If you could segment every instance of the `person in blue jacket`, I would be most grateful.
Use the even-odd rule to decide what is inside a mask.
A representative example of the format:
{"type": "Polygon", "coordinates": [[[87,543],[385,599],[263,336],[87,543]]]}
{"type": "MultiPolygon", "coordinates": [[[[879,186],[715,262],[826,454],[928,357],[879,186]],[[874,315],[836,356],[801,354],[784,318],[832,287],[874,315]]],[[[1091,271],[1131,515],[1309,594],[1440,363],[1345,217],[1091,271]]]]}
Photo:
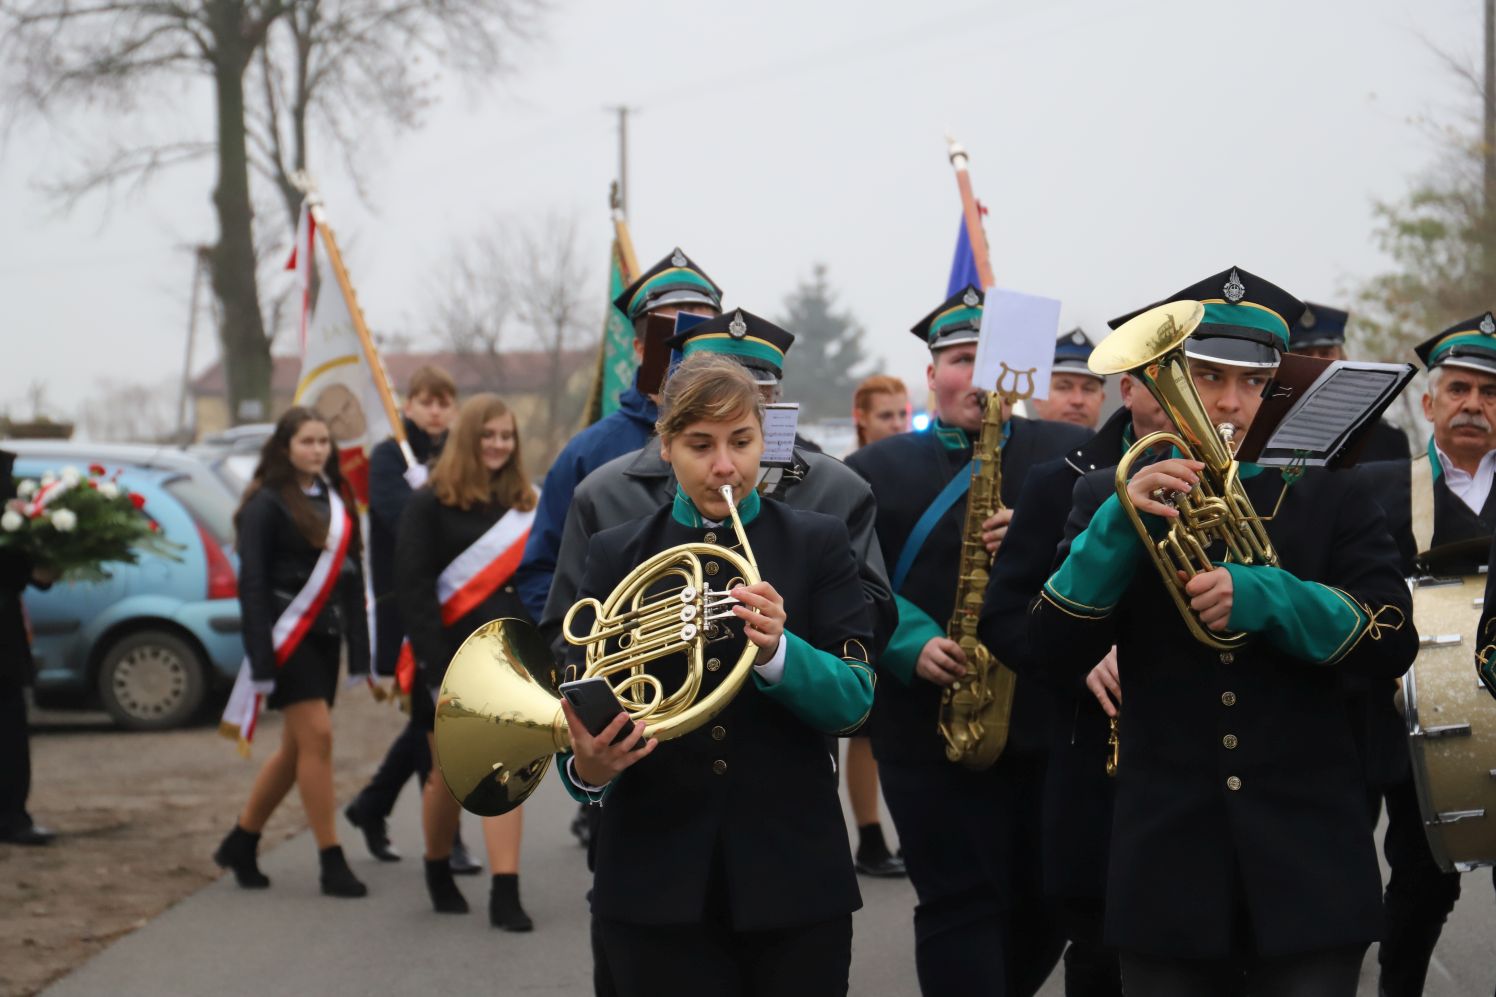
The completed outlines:
{"type": "MultiPolygon", "coordinates": [[[[619,409],[576,434],[557,456],[545,478],[532,528],[515,581],[521,599],[534,620],[542,617],[555,569],[567,512],[577,484],[593,470],[619,456],[640,449],[650,437],[658,414],[655,395],[646,396],[638,389],[637,373],[633,384],[619,398],[619,409]]],[[[713,317],[721,312],[721,289],[677,247],[620,294],[612,304],[635,325],[634,354],[642,359],[647,319],[652,313],[669,317],[681,312],[713,317]]]]}

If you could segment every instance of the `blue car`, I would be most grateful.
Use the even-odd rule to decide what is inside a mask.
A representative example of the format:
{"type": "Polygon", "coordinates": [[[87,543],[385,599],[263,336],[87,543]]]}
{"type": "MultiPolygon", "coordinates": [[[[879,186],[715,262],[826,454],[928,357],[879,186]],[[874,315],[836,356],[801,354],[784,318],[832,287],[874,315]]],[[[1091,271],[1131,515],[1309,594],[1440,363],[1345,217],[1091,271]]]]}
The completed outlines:
{"type": "Polygon", "coordinates": [[[47,708],[104,708],[123,728],[159,730],[192,723],[231,683],[243,658],[232,521],[237,496],[201,462],[178,451],[159,452],[149,447],[92,447],[82,444],[41,444],[7,440],[4,446],[19,453],[14,474],[28,479],[66,465],[102,464],[110,475],[118,471],[120,485],[145,497],[145,510],[168,539],[179,545],[180,562],[146,553],[137,564],[105,565],[112,577],[102,582],[59,582],[46,592],[28,588],[24,598],[31,625],[38,672],[34,693],[38,705],[47,708]]]}

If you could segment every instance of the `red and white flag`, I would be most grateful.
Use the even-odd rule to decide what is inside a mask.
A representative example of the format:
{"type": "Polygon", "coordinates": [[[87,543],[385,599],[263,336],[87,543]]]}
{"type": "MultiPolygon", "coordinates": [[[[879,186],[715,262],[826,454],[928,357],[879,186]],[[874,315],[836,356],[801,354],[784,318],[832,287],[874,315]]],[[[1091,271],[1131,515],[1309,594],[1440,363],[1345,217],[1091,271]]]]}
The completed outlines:
{"type": "MultiPolygon", "coordinates": [[[[289,660],[324,607],[338,581],[352,532],[351,517],[336,490],[326,485],[330,505],[330,516],[327,540],[306,583],[276,621],[272,629],[272,643],[276,667],[280,668],[289,660]]],[[[247,757],[264,699],[273,691],[274,681],[254,682],[250,662],[247,656],[242,663],[220,723],[220,733],[237,741],[240,753],[247,757]]]]}
{"type": "MultiPolygon", "coordinates": [[[[441,572],[436,582],[443,626],[451,626],[485,601],[512,577],[520,562],[535,515],[534,509],[522,512],[511,508],[441,572]]],[[[396,666],[396,689],[407,697],[413,689],[416,664],[409,640],[402,643],[396,666]]]]}
{"type": "Polygon", "coordinates": [[[295,246],[285,269],[297,272],[302,301],[300,320],[301,368],[293,403],[313,408],[326,422],[340,452],[340,465],[362,507],[368,504],[368,459],[374,447],[391,433],[378,384],[388,384],[388,375],[377,359],[373,370],[343,290],[330,266],[326,266],[317,251],[317,224],[307,203],[303,204],[295,246]],[[313,303],[314,283],[318,291],[313,303]]]}

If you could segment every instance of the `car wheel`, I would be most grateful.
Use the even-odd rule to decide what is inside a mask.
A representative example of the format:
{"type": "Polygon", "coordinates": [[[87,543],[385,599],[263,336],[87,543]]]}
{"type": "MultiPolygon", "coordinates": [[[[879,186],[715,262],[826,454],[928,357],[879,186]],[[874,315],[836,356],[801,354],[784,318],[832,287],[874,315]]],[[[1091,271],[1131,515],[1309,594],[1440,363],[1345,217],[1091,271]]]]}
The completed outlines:
{"type": "Polygon", "coordinates": [[[125,635],[109,647],[102,661],[98,678],[98,687],[103,706],[119,726],[137,730],[162,730],[186,725],[194,718],[202,704],[206,693],[205,666],[190,644],[174,634],[157,630],[142,630],[125,635]]]}

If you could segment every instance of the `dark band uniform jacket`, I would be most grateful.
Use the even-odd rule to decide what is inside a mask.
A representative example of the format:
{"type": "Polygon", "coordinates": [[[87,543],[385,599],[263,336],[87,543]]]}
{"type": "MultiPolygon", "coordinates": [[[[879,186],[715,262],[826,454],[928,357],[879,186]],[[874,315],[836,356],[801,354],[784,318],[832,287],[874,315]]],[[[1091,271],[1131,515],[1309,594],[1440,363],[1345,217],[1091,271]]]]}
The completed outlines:
{"type": "Polygon", "coordinates": [[[405,619],[413,652],[427,684],[438,686],[453,655],[468,636],[483,624],[502,617],[530,621],[512,580],[494,590],[487,598],[449,626],[443,624],[437,581],[442,571],[471,546],[509,510],[499,502],[479,504],[467,510],[442,504],[429,486],[414,492],[401,519],[395,556],[400,568],[396,591],[401,611],[405,619]]]}
{"type": "MultiPolygon", "coordinates": [[[[598,918],[643,925],[691,924],[722,912],[706,910],[714,876],[719,877],[731,926],[736,931],[770,930],[814,923],[849,914],[861,904],[837,791],[838,777],[825,737],[859,726],[872,703],[873,674],[864,651],[870,638],[866,606],[845,526],[833,518],[760,500],[754,492],[738,506],[762,576],[783,596],[787,616],[785,668],[777,684],[769,685],[755,672],[717,718],[686,736],[660,744],[652,755],[619,775],[606,790],[596,848],[592,911],[598,918]]],[[[591,539],[581,595],[604,599],[629,570],[663,549],[694,541],[739,548],[732,524],[705,525],[684,496],[645,519],[603,531],[591,539]]],[[[712,646],[702,688],[708,692],[725,677],[746,640],[734,620],[732,637],[712,646]]],[[[647,665],[670,693],[677,688],[684,661],[677,655],[647,665]]],[[[733,571],[723,560],[707,559],[708,582],[723,588],[733,571]]],[[[571,781],[567,755],[557,761],[568,791],[579,800],[593,798],[571,781]]],[[[580,612],[573,626],[580,631],[591,622],[580,612]]]]}
{"type": "MultiPolygon", "coordinates": [[[[1381,931],[1381,884],[1342,675],[1392,677],[1405,671],[1418,649],[1409,595],[1385,519],[1355,473],[1310,470],[1289,491],[1277,516],[1266,524],[1282,568],[1228,566],[1236,589],[1229,627],[1254,634],[1245,648],[1222,654],[1191,637],[1116,498],[1110,470],[1089,473],[1077,483],[1064,560],[1032,608],[1029,636],[1045,665],[1079,672],[1116,643],[1125,709],[1107,894],[1106,941],[1124,951],[1176,958],[1214,959],[1229,956],[1245,935],[1257,954],[1270,957],[1377,940],[1381,931]]],[[[1280,474],[1243,465],[1244,486],[1256,510],[1272,509],[1282,485],[1280,474]]]]}
{"type": "MultiPolygon", "coordinates": [[[[919,552],[897,597],[899,627],[879,658],[880,669],[892,680],[881,683],[870,729],[877,758],[945,762],[944,743],[936,729],[941,688],[913,675],[919,651],[931,637],[943,635],[952,612],[966,506],[964,495],[940,518],[919,552]]],[[[926,508],[958,472],[970,474],[971,440],[963,430],[938,424],[930,432],[897,434],[864,447],[847,457],[847,466],[867,480],[877,500],[877,538],[886,564],[897,564],[906,541],[926,508]]],[[[1002,450],[1002,501],[1009,506],[1016,502],[1031,467],[1082,445],[1091,436],[1090,430],[1064,423],[1014,417],[1009,420],[1010,434],[1002,450]]],[[[1031,725],[1025,719],[1022,683],[1015,699],[1010,748],[1041,747],[1046,737],[1042,712],[1031,725]]]]}
{"type": "MultiPolygon", "coordinates": [[[[594,533],[647,516],[675,498],[676,482],[669,465],[660,458],[658,438],[653,438],[641,449],[613,460],[588,475],[578,486],[569,509],[541,631],[556,646],[561,622],[577,595],[586,566],[587,546],[594,533]]],[[[796,446],[794,464],[780,480],[771,497],[791,508],[827,514],[841,521],[849,533],[865,597],[870,607],[873,636],[868,652],[875,656],[893,629],[896,615],[885,566],[874,531],[876,504],[867,484],[837,459],[796,446]]]]}
{"type": "MultiPolygon", "coordinates": [[[[278,678],[272,639],[273,624],[310,578],[322,550],[308,542],[296,526],[283,497],[274,489],[260,488],[245,503],[238,518],[239,592],[245,648],[255,682],[278,678]]],[[[350,545],[336,588],[307,632],[309,637],[342,635],[347,645],[349,674],[366,674],[369,668],[370,653],[362,571],[357,551],[350,545]]],[[[328,662],[312,662],[314,642],[305,639],[281,669],[325,666],[328,662]]],[[[307,496],[325,523],[329,517],[329,504],[325,488],[318,484],[316,494],[307,496]]],[[[330,662],[335,678],[337,661],[330,662]]],[[[277,703],[273,693],[269,703],[277,703]]]]}
{"type": "Polygon", "coordinates": [[[982,641],[1028,685],[1039,681],[1051,689],[1055,698],[1049,733],[1042,820],[1043,887],[1048,896],[1070,898],[1099,898],[1105,895],[1105,873],[1115,782],[1105,774],[1109,721],[1078,670],[1061,674],[1035,658],[1027,636],[1027,615],[1032,601],[1054,569],[1057,551],[1064,538],[1074,486],[1080,474],[1114,466],[1133,441],[1131,413],[1123,407],[1113,414],[1089,441],[1062,459],[1047,461],[1031,470],[1015,508],[1014,518],[991,571],[979,629],[982,641]]]}
{"type": "MultiPolygon", "coordinates": [[[[413,492],[404,476],[407,466],[398,443],[392,437],[375,446],[369,461],[369,559],[375,618],[374,666],[376,674],[392,677],[406,631],[397,604],[395,558],[396,537],[401,516],[413,492]]],[[[439,455],[447,434],[432,438],[407,418],[404,423],[407,442],[419,463],[430,465],[439,455]]]]}

